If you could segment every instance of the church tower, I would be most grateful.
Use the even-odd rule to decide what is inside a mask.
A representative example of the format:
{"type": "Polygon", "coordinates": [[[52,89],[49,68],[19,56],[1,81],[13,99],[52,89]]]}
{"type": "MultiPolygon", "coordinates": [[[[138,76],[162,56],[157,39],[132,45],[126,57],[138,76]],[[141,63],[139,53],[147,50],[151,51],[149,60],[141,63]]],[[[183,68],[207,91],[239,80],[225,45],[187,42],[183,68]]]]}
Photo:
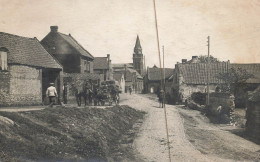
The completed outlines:
{"type": "Polygon", "coordinates": [[[134,49],[133,60],[133,64],[134,68],[139,74],[143,76],[144,75],[143,58],[142,48],[140,42],[138,34],[137,36],[136,43],[134,49]]]}

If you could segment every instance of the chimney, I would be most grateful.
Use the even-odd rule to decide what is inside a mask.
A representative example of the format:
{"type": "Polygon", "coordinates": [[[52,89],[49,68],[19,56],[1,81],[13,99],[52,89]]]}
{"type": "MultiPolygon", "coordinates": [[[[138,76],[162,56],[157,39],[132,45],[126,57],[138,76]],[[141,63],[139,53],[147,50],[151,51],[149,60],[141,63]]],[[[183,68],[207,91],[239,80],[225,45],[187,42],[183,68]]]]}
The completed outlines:
{"type": "Polygon", "coordinates": [[[187,59],[182,59],[182,63],[187,63],[187,59]]]}
{"type": "Polygon", "coordinates": [[[58,26],[50,26],[51,32],[58,32],[58,26]]]}
{"type": "Polygon", "coordinates": [[[110,54],[107,54],[107,58],[109,62],[110,59],[110,54]]]}
{"type": "Polygon", "coordinates": [[[110,79],[111,75],[110,77],[111,70],[110,66],[111,66],[110,54],[107,54],[107,58],[108,66],[108,77],[110,81],[110,79]]]}
{"type": "Polygon", "coordinates": [[[191,64],[192,63],[198,63],[199,62],[198,57],[199,56],[192,56],[191,64]]]}

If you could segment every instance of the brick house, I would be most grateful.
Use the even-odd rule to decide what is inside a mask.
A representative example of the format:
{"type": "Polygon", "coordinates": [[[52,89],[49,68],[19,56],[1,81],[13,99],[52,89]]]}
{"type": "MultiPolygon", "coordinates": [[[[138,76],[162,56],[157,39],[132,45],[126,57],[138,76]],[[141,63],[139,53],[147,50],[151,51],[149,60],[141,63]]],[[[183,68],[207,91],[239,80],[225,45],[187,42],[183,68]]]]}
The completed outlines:
{"type": "Polygon", "coordinates": [[[93,65],[94,63],[93,67],[94,73],[99,74],[103,74],[104,76],[104,80],[112,80],[113,78],[112,66],[110,56],[110,54],[107,54],[107,57],[95,57],[94,60],[93,65]]]}
{"type": "Polygon", "coordinates": [[[194,63],[190,62],[188,64],[186,59],[181,63],[177,63],[175,66],[175,72],[171,79],[172,79],[172,85],[171,92],[172,100],[174,100],[174,102],[183,102],[188,98],[190,97],[193,92],[200,92],[205,93],[207,88],[207,70],[209,70],[209,84],[210,92],[215,92],[217,86],[224,83],[224,82],[216,77],[220,73],[224,73],[228,72],[230,62],[219,62],[211,63],[207,67],[207,63],[203,63],[197,62],[194,63]]]}
{"type": "Polygon", "coordinates": [[[112,64],[113,69],[113,73],[114,75],[119,74],[124,74],[125,86],[125,92],[129,91],[130,86],[131,87],[133,91],[133,92],[138,93],[142,93],[143,91],[143,77],[134,69],[133,68],[133,64],[129,63],[125,64],[112,64]]]}
{"type": "Polygon", "coordinates": [[[43,98],[44,100],[46,90],[50,82],[54,82],[58,92],[59,96],[62,95],[62,88],[63,84],[62,79],[63,76],[62,67],[41,45],[37,38],[28,38],[0,32],[0,96],[0,106],[23,105],[37,105],[42,104],[43,98]]]}
{"type": "Polygon", "coordinates": [[[95,83],[99,84],[104,78],[103,74],[94,74],[93,66],[93,62],[94,58],[88,51],[81,46],[71,34],[65,34],[58,32],[58,26],[51,26],[50,28],[51,30],[41,41],[42,46],[60,62],[63,67],[64,73],[64,97],[63,95],[64,100],[73,101],[75,100],[75,95],[73,91],[73,84],[75,84],[75,80],[77,80],[76,84],[79,84],[78,86],[83,86],[81,85],[84,81],[88,81],[90,80],[95,83]]]}
{"type": "Polygon", "coordinates": [[[163,76],[164,72],[164,70],[163,68],[159,68],[155,66],[151,68],[148,67],[147,69],[147,73],[144,80],[145,92],[148,93],[157,93],[161,88],[161,69],[163,74],[162,75],[163,79],[165,79],[165,89],[167,93],[168,91],[168,89],[172,86],[170,86],[171,84],[169,78],[173,75],[174,71],[174,69],[170,68],[165,68],[165,76],[163,76]]]}
{"type": "Polygon", "coordinates": [[[68,35],[58,32],[58,26],[51,26],[50,28],[51,30],[42,40],[41,42],[42,46],[60,62],[63,67],[64,72],[67,73],[93,73],[93,63],[94,57],[85,49],[73,38],[71,34],[68,35]]]}

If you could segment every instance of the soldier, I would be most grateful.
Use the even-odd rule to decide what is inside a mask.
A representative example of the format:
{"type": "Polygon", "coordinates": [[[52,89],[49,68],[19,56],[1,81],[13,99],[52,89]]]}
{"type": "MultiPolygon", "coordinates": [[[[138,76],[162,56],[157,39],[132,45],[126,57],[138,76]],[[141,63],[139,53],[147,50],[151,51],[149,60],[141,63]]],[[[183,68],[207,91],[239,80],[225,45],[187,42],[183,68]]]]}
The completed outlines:
{"type": "Polygon", "coordinates": [[[129,87],[129,92],[131,96],[132,91],[132,87],[129,87]]]}
{"type": "Polygon", "coordinates": [[[162,89],[161,92],[160,90],[158,94],[157,94],[159,102],[159,108],[162,107],[163,109],[163,104],[164,104],[163,100],[164,96],[164,92],[162,89]]]}

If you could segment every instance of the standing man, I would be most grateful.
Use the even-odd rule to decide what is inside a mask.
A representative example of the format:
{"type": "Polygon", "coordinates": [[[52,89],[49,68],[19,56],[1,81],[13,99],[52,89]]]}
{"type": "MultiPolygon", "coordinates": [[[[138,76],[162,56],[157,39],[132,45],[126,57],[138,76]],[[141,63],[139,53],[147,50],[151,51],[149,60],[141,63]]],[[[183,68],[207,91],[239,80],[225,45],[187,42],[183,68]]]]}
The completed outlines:
{"type": "Polygon", "coordinates": [[[129,90],[131,96],[132,91],[132,87],[130,85],[129,90]]]}
{"type": "Polygon", "coordinates": [[[67,83],[64,83],[63,90],[63,98],[64,104],[67,104],[67,90],[68,86],[67,83]]]}
{"type": "Polygon", "coordinates": [[[164,102],[164,91],[162,90],[160,90],[157,95],[159,102],[159,108],[163,107],[161,108],[163,108],[164,102]]]}
{"type": "Polygon", "coordinates": [[[46,96],[49,97],[50,105],[48,106],[53,107],[53,105],[55,102],[55,98],[59,96],[58,95],[55,86],[54,88],[54,83],[50,83],[50,87],[48,87],[46,92],[46,96]]]}

